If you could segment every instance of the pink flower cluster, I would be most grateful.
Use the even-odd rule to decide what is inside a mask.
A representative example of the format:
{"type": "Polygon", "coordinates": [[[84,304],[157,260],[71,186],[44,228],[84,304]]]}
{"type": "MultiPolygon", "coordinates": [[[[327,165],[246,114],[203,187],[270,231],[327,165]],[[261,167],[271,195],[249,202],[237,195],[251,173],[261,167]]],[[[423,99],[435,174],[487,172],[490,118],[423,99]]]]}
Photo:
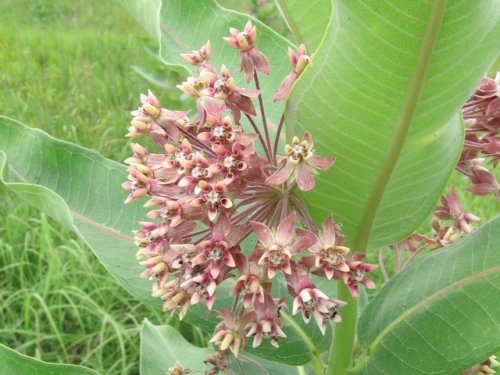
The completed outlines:
{"type": "Polygon", "coordinates": [[[471,182],[469,189],[473,194],[480,195],[493,194],[500,200],[500,184],[497,180],[493,171],[490,170],[484,165],[489,161],[493,169],[497,167],[500,157],[500,72],[497,72],[496,80],[485,76],[472,96],[463,106],[462,111],[466,126],[466,131],[464,147],[460,160],[456,169],[469,178],[471,182]]]}
{"type": "MultiPolygon", "coordinates": [[[[316,155],[312,138],[307,132],[301,141],[297,136],[285,148],[285,155],[277,155],[271,143],[256,72],[269,74],[269,62],[255,46],[256,28],[249,22],[243,31],[232,29],[227,41],[240,50],[241,70],[245,73],[247,82],[254,76],[257,90],[238,87],[225,65],[217,72],[209,63],[211,44],[207,44],[200,49],[184,56],[188,62],[198,66],[198,75],[187,79],[179,88],[196,99],[198,112],[192,120],[188,112],[163,109],[154,94],[141,95],[141,106],[136,110],[127,137],[146,135],[161,149],[160,153],[151,153],[138,144],[132,143],[133,156],[127,159],[129,175],[123,187],[130,191],[126,203],[148,196],[145,206],[152,209],[147,215],[152,221],[143,221],[134,236],[138,249],[137,255],[145,269],[141,276],[153,281],[153,296],[162,298],[164,309],[183,318],[193,304],[204,303],[209,310],[213,309],[219,285],[226,280],[233,283],[231,293],[235,303],[220,310],[221,320],[211,340],[222,351],[231,351],[236,357],[252,336],[254,347],[259,346],[265,338],[276,347],[279,337],[285,337],[280,310],[287,305],[286,296],[273,297],[270,286],[278,273],[282,273],[293,299],[292,312],[301,314],[306,323],[313,317],[323,334],[329,320],[341,321],[337,310],[346,303],[329,297],[313,283],[312,274],[331,280],[343,280],[354,297],[358,296],[360,284],[373,289],[375,284],[366,276],[377,266],[364,263],[364,254],[356,253],[349,259],[340,228],[330,215],[319,231],[296,192],[314,189],[314,177],[318,169],[326,170],[334,163],[334,159],[316,155]],[[254,232],[258,239],[250,251],[242,251],[242,244],[254,232]],[[259,139],[265,155],[257,154],[255,143],[259,139]],[[259,98],[260,120],[252,98],[259,98]],[[242,125],[251,125],[253,132],[246,131],[242,125]],[[242,124],[242,113],[247,121],[242,124]]],[[[305,46],[292,61],[294,79],[301,73],[308,60],[304,58],[305,46]]],[[[280,97],[292,87],[289,82],[279,88],[280,97]]],[[[274,140],[276,146],[281,125],[274,140]]],[[[214,357],[210,361],[225,362],[214,357]]]]}

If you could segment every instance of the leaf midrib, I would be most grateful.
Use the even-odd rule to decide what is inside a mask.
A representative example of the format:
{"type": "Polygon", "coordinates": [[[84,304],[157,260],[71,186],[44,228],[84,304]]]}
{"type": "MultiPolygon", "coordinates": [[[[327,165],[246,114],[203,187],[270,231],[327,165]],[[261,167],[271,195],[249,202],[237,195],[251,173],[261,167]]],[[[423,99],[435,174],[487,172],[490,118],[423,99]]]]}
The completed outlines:
{"type": "Polygon", "coordinates": [[[366,250],[369,238],[377,212],[393,171],[396,165],[403,147],[414,117],[419,98],[423,88],[425,75],[430,64],[432,54],[437,38],[444,12],[447,0],[436,0],[432,9],[429,21],[415,69],[403,107],[401,115],[386,158],[384,162],[378,178],[375,182],[374,186],[358,227],[355,238],[353,242],[353,248],[360,250],[366,250]]]}
{"type": "Polygon", "coordinates": [[[495,266],[459,280],[436,292],[428,296],[410,308],[406,310],[396,318],[384,329],[379,333],[368,347],[366,351],[371,357],[382,340],[397,326],[408,318],[408,317],[434,301],[438,298],[453,290],[457,289],[469,283],[471,283],[486,277],[497,272],[500,272],[500,266],[495,266]]]}
{"type": "MultiPolygon", "coordinates": [[[[98,230],[104,233],[120,238],[129,242],[134,242],[132,238],[123,234],[118,231],[108,227],[93,220],[73,210],[69,207],[64,199],[62,199],[66,205],[70,213],[73,218],[93,227],[98,230]]],[[[43,186],[43,185],[32,184],[28,179],[24,176],[11,164],[6,160],[10,171],[20,180],[22,184],[26,185],[43,186]]],[[[52,191],[60,197],[60,195],[54,191],[50,190],[52,191]]],[[[10,184],[7,181],[6,184],[10,184]]]]}

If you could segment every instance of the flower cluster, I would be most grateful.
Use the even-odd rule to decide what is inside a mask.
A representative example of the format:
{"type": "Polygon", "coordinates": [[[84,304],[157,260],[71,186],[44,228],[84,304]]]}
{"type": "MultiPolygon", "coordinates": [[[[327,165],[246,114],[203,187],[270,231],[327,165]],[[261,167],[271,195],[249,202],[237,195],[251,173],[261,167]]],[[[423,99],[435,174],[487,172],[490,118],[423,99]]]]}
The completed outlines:
{"type": "MultiPolygon", "coordinates": [[[[134,113],[128,137],[149,136],[161,151],[153,154],[137,143],[130,144],[134,155],[127,160],[129,175],[123,187],[130,191],[125,203],[148,197],[145,206],[151,208],[147,216],[153,221],[140,222],[140,229],[133,234],[138,248],[137,256],[145,269],[141,276],[153,281],[153,296],[161,298],[164,310],[183,318],[191,306],[202,303],[211,311],[217,298],[217,290],[223,281],[231,279],[234,304],[219,310],[220,321],[211,340],[222,353],[232,352],[236,357],[251,337],[254,348],[266,340],[278,347],[278,338],[287,336],[282,327],[281,309],[287,306],[286,296],[272,296],[271,285],[279,273],[283,274],[293,300],[292,312],[301,314],[306,323],[313,317],[321,331],[325,333],[328,321],[340,321],[340,314],[336,311],[346,303],[329,297],[316,286],[311,275],[344,281],[354,297],[358,296],[360,284],[373,289],[375,284],[365,276],[377,266],[364,263],[364,253],[354,253],[351,259],[339,226],[330,214],[319,231],[296,192],[313,190],[316,170],[327,170],[334,162],[334,158],[316,155],[311,134],[305,133],[301,141],[297,136],[285,148],[285,156],[276,154],[281,129],[279,125],[272,148],[256,72],[269,74],[269,64],[265,56],[255,46],[256,28],[249,22],[243,31],[231,29],[231,36],[225,39],[231,46],[240,49],[241,67],[247,82],[254,76],[257,90],[239,87],[225,65],[217,71],[210,64],[211,43],[207,42],[200,50],[183,55],[188,62],[197,66],[197,76],[189,78],[177,87],[197,101],[197,113],[191,118],[188,112],[163,109],[154,94],[141,95],[141,105],[134,113]],[[242,251],[242,243],[254,232],[258,239],[251,250],[242,251]],[[260,120],[252,98],[259,98],[260,120]],[[263,150],[263,156],[257,152],[257,140],[263,150]]],[[[298,53],[290,53],[293,69],[291,76],[295,80],[307,63],[305,47],[301,46],[298,53]]],[[[227,362],[227,356],[217,354],[207,361],[215,367],[223,369],[227,362]]],[[[284,97],[291,87],[291,78],[287,78],[278,91],[277,98],[284,97]]]]}
{"type": "MultiPolygon", "coordinates": [[[[433,212],[433,217],[431,222],[432,228],[432,233],[430,236],[414,233],[404,240],[391,246],[395,259],[395,274],[399,273],[409,266],[416,256],[426,251],[431,251],[448,245],[454,242],[459,238],[473,231],[473,223],[481,219],[473,214],[464,210],[453,187],[448,196],[442,195],[440,201],[442,202],[436,206],[433,212]],[[410,256],[405,260],[407,251],[410,256]]],[[[384,264],[384,249],[380,249],[379,261],[384,278],[386,281],[390,278],[384,264]]]]}
{"type": "Polygon", "coordinates": [[[471,98],[469,98],[463,107],[462,112],[466,126],[466,132],[464,146],[460,160],[456,169],[470,179],[471,184],[469,189],[473,194],[480,195],[493,194],[500,200],[500,184],[497,180],[494,173],[485,166],[488,161],[495,169],[500,159],[500,72],[497,72],[496,80],[486,77],[483,79],[471,98]]]}

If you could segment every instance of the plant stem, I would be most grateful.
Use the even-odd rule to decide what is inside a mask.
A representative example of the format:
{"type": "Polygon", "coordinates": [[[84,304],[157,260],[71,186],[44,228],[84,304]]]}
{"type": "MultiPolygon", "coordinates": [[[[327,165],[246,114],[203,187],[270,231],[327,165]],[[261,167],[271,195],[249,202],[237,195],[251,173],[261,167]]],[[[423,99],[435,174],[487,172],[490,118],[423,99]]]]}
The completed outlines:
{"type": "MultiPolygon", "coordinates": [[[[265,132],[267,147],[270,153],[271,153],[271,144],[267,122],[267,119],[265,115],[264,106],[263,102],[262,95],[260,88],[257,71],[254,71],[254,77],[256,88],[258,91],[259,89],[259,94],[258,99],[260,108],[261,116],[262,121],[265,132]]],[[[276,164],[275,158],[274,157],[271,163],[276,164]]]]}
{"type": "Polygon", "coordinates": [[[251,116],[245,113],[246,116],[248,120],[252,126],[256,134],[257,134],[262,145],[268,161],[271,162],[272,162],[272,156],[271,156],[265,141],[262,135],[257,126],[253,120],[251,116]]]}
{"type": "Polygon", "coordinates": [[[357,300],[353,299],[347,287],[343,282],[339,281],[337,284],[337,296],[336,298],[347,302],[346,306],[342,308],[342,322],[335,325],[334,337],[333,337],[328,364],[328,368],[325,374],[330,375],[345,375],[349,374],[348,368],[351,366],[351,360],[352,352],[355,336],[357,316],[357,300]]]}
{"type": "Polygon", "coordinates": [[[275,140],[273,150],[273,157],[275,161],[276,159],[281,132],[284,122],[285,118],[284,113],[283,113],[280,119],[280,120],[277,131],[275,136],[275,140]]]}

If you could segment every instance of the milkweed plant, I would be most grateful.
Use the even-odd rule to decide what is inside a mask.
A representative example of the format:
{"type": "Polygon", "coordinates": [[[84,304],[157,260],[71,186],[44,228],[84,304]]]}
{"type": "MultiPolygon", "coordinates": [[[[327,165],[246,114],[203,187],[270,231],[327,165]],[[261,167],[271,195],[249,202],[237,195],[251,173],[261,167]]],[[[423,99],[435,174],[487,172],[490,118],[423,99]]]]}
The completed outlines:
{"type": "MultiPolygon", "coordinates": [[[[392,21],[371,3],[337,1],[332,8],[338,12],[315,53],[309,46],[288,44],[289,67],[277,69],[268,54],[286,56],[287,49],[261,49],[270,34],[264,25],[246,18],[243,28],[240,19],[216,37],[180,54],[192,73],[176,86],[194,109],[165,108],[152,90],[140,95],[140,105],[134,112],[126,137],[130,139],[131,156],[126,159],[125,205],[147,208],[136,215],[132,239],[141,271],[134,274],[149,281],[153,301],[170,316],[200,325],[207,335],[208,348],[196,348],[177,335],[165,335],[160,342],[143,335],[143,347],[154,346],[156,355],[149,355],[140,366],[144,374],[284,374],[297,365],[300,373],[341,374],[491,374],[498,365],[495,355],[500,349],[499,293],[500,287],[500,222],[495,219],[478,228],[479,218],[458,200],[463,194],[482,196],[493,205],[500,199],[500,186],[495,175],[500,156],[500,72],[494,79],[483,75],[495,54],[495,47],[478,48],[482,68],[458,88],[462,102],[448,113],[460,111],[459,120],[428,125],[444,141],[431,146],[434,151],[417,152],[423,131],[415,129],[417,142],[411,145],[415,120],[434,94],[425,87],[446,78],[433,71],[444,48],[440,38],[446,38],[457,7],[474,17],[489,11],[489,21],[478,40],[494,30],[498,38],[499,9],[492,10],[488,2],[434,1],[425,12],[398,1],[389,1],[391,7],[399,6],[405,15],[424,19],[428,26],[400,30],[422,39],[422,44],[415,47],[416,63],[406,87],[408,97],[401,100],[400,119],[389,133],[387,155],[381,159],[374,143],[382,130],[351,127],[358,121],[356,108],[372,106],[369,95],[376,95],[376,70],[361,71],[338,66],[345,44],[330,52],[353,32],[376,66],[392,56],[378,54],[362,41],[362,36],[341,23],[357,17],[361,25],[370,25],[366,7],[387,26],[392,21]],[[416,221],[403,211],[387,216],[378,213],[393,205],[397,211],[405,209],[419,190],[429,188],[422,215],[414,205],[416,221]],[[431,158],[423,165],[410,161],[446,147],[454,151],[436,175],[431,158]],[[453,188],[438,200],[447,177],[453,168],[469,181],[466,192],[453,188]],[[377,169],[374,183],[369,175],[354,175],[366,158],[355,159],[359,153],[378,160],[369,167],[377,169]],[[398,233],[369,242],[376,228],[392,228],[398,233]],[[414,231],[431,210],[430,224],[419,233],[414,231]],[[391,179],[406,174],[396,195],[391,179]],[[419,185],[422,174],[443,182],[419,185]],[[355,151],[357,137],[362,137],[366,149],[355,151]],[[341,72],[348,71],[362,78],[353,81],[341,72]],[[357,104],[347,88],[356,85],[357,104]],[[352,190],[356,184],[369,184],[367,190],[352,190]],[[261,82],[277,82],[269,95],[269,85],[261,82]],[[355,220],[362,229],[357,232],[352,229],[355,220]],[[281,103],[278,116],[273,108],[281,103]]],[[[163,13],[171,11],[165,4],[159,14],[168,29],[188,20],[174,21],[163,13]]],[[[397,45],[398,41],[371,29],[372,35],[397,45]]],[[[132,263],[130,250],[122,249],[118,256],[132,263]]],[[[187,5],[173,0],[172,8],[184,9],[187,5]]],[[[365,53],[351,41],[360,60],[365,53]]],[[[391,82],[384,82],[379,90],[391,89],[391,82]]],[[[380,116],[378,109],[369,108],[374,116],[380,116]]],[[[113,194],[120,195],[119,186],[114,185],[113,194]]],[[[218,20],[198,19],[201,24],[218,20]]]]}

